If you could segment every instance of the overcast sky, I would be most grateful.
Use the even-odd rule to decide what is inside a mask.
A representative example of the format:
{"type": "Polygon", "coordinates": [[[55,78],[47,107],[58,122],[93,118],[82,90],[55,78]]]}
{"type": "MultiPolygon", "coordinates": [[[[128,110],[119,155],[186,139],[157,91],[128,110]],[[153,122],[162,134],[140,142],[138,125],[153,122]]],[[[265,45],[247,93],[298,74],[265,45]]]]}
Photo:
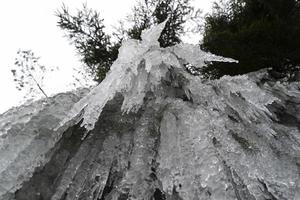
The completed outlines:
{"type": "MultiPolygon", "coordinates": [[[[129,13],[136,0],[43,0],[4,0],[0,2],[0,25],[1,27],[0,36],[0,113],[1,113],[13,106],[17,105],[22,99],[23,94],[16,90],[12,75],[10,70],[14,67],[14,61],[18,49],[31,49],[36,55],[41,57],[40,63],[46,66],[58,67],[61,69],[49,77],[45,88],[46,92],[51,94],[67,90],[72,79],[72,68],[81,65],[76,55],[75,50],[69,43],[67,39],[63,36],[63,32],[56,26],[57,19],[54,13],[61,6],[63,2],[73,11],[77,8],[81,8],[83,3],[87,3],[88,7],[98,10],[106,26],[108,31],[112,31],[112,26],[129,13]]],[[[213,0],[194,0],[195,7],[200,8],[205,12],[209,12],[212,4],[213,0]]]]}

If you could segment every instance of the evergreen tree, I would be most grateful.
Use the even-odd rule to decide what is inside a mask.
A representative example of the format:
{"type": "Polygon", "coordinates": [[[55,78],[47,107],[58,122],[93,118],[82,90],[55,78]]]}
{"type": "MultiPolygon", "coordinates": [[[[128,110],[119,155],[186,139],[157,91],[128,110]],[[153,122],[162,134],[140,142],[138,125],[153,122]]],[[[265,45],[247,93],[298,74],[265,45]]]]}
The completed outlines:
{"type": "Polygon", "coordinates": [[[238,64],[222,64],[220,63],[212,65],[205,70],[218,77],[225,74],[233,75],[237,74],[241,74],[257,70],[263,68],[272,67],[273,71],[280,72],[292,71],[296,69],[296,66],[300,64],[300,3],[296,0],[229,0],[227,1],[220,1],[215,4],[212,14],[208,15],[205,20],[205,27],[202,48],[211,52],[217,54],[234,58],[241,62],[238,64]]]}
{"type": "Polygon", "coordinates": [[[91,9],[88,9],[86,5],[84,5],[82,10],[78,10],[77,15],[71,15],[67,7],[64,4],[61,9],[56,14],[58,18],[58,26],[67,33],[66,35],[75,47],[78,53],[81,57],[82,62],[87,66],[87,72],[93,75],[95,80],[99,82],[105,78],[105,75],[109,69],[112,63],[117,57],[115,47],[110,41],[110,36],[105,33],[104,30],[105,27],[103,23],[103,19],[100,18],[100,14],[96,11],[91,9]]]}
{"type": "Polygon", "coordinates": [[[76,15],[71,15],[67,7],[63,5],[61,9],[57,11],[58,25],[61,29],[65,31],[68,38],[75,47],[83,62],[86,66],[87,71],[94,76],[96,81],[101,82],[110,68],[114,60],[116,60],[118,56],[118,50],[124,38],[141,39],[141,35],[142,31],[152,26],[152,25],[160,23],[168,19],[166,26],[159,40],[161,46],[165,47],[174,45],[180,42],[180,37],[184,32],[184,24],[191,19],[199,18],[199,11],[194,10],[190,3],[191,0],[140,0],[133,9],[133,13],[127,22],[133,25],[128,29],[121,27],[111,36],[104,32],[104,28],[103,20],[98,12],[88,8],[85,4],[82,10],[78,10],[76,15]],[[116,42],[111,42],[113,37],[116,38],[116,42]]]}
{"type": "Polygon", "coordinates": [[[161,37],[159,39],[160,45],[163,47],[171,46],[181,42],[180,38],[184,33],[184,26],[187,21],[191,19],[199,18],[199,10],[195,10],[191,5],[191,0],[140,0],[133,10],[133,14],[130,18],[131,22],[133,23],[133,27],[128,30],[127,32],[130,38],[140,39],[142,31],[143,30],[150,27],[151,25],[160,23],[168,19],[166,26],[162,33],[161,37]]]}

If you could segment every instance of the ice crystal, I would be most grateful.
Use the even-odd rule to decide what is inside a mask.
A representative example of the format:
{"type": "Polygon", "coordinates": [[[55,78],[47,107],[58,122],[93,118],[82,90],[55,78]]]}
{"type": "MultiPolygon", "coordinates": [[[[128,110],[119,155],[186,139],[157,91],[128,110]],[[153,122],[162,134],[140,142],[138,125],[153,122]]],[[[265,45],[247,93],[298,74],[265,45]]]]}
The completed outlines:
{"type": "Polygon", "coordinates": [[[113,64],[110,71],[104,80],[96,87],[88,95],[75,105],[67,117],[63,120],[58,128],[83,112],[83,121],[82,125],[88,130],[92,130],[102,111],[107,102],[113,98],[117,93],[121,93],[124,97],[124,101],[122,106],[122,110],[127,113],[131,111],[137,111],[143,103],[143,100],[147,92],[153,90],[156,86],[160,84],[161,78],[165,76],[167,69],[171,67],[178,68],[184,68],[184,63],[187,62],[192,64],[200,68],[212,61],[231,62],[237,62],[235,60],[218,56],[202,51],[198,46],[185,44],[179,44],[173,47],[167,48],[162,48],[159,46],[158,39],[165,26],[166,21],[162,23],[142,32],[142,41],[131,39],[124,41],[119,51],[119,57],[113,64]]]}

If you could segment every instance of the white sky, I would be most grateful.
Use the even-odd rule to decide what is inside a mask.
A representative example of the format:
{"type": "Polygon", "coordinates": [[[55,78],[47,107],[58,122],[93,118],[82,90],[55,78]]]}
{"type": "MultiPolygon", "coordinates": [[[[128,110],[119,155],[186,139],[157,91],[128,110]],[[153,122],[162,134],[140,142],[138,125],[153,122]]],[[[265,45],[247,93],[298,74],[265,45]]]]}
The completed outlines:
{"type": "MultiPolygon", "coordinates": [[[[72,68],[80,66],[79,57],[76,55],[75,50],[69,43],[68,39],[63,37],[63,33],[57,26],[57,19],[54,14],[56,10],[60,8],[63,2],[73,11],[78,8],[82,8],[82,4],[87,2],[88,7],[98,10],[108,30],[111,30],[111,26],[116,24],[118,20],[122,19],[128,14],[135,3],[135,0],[44,0],[4,0],[0,2],[0,25],[1,29],[0,34],[0,113],[1,113],[13,106],[17,105],[22,100],[23,94],[16,90],[12,75],[10,70],[14,67],[14,61],[18,49],[22,49],[26,50],[31,49],[37,56],[41,56],[40,63],[46,66],[58,66],[61,70],[50,77],[45,85],[46,92],[51,93],[55,93],[67,90],[71,80],[72,68]]],[[[213,0],[194,0],[195,7],[200,8],[206,13],[210,10],[213,0]]]]}

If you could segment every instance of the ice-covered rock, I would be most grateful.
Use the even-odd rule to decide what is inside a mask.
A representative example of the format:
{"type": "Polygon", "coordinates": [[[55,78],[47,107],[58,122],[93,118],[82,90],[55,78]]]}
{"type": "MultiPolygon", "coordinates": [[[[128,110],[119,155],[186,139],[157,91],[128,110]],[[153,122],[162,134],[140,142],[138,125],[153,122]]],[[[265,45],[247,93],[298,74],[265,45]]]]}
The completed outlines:
{"type": "Polygon", "coordinates": [[[214,55],[213,54],[201,51],[199,47],[195,45],[180,44],[176,46],[167,49],[161,48],[159,46],[158,40],[166,22],[166,21],[148,30],[143,31],[142,36],[142,41],[130,39],[131,40],[124,41],[119,51],[119,56],[112,66],[110,71],[104,81],[92,90],[89,95],[88,95],[75,105],[68,116],[61,122],[60,126],[62,126],[70,120],[77,116],[79,113],[83,112],[83,121],[82,125],[88,130],[92,130],[101,113],[103,108],[109,100],[110,100],[118,93],[122,93],[125,98],[123,103],[122,110],[125,112],[136,111],[142,106],[144,97],[147,92],[152,91],[161,83],[162,78],[166,76],[168,69],[173,68],[182,69],[182,64],[187,63],[187,62],[200,68],[204,66],[206,62],[216,61],[229,62],[237,62],[235,60],[214,55]]]}
{"type": "Polygon", "coordinates": [[[164,23],[143,33],[143,41],[129,40],[124,42],[120,50],[119,57],[112,67],[105,80],[86,95],[63,94],[50,103],[37,102],[31,105],[14,109],[0,116],[1,133],[0,152],[0,200],[38,200],[42,199],[57,200],[85,199],[98,200],[146,199],[221,200],[300,200],[300,82],[283,83],[273,81],[264,70],[245,75],[232,77],[224,77],[218,80],[206,81],[188,72],[184,65],[189,64],[199,68],[212,61],[236,62],[233,60],[203,52],[196,46],[181,44],[167,48],[160,48],[157,42],[164,23]]]}
{"type": "Polygon", "coordinates": [[[29,105],[13,108],[1,115],[0,116],[0,199],[4,198],[3,195],[9,192],[15,192],[23,182],[30,178],[36,167],[43,166],[51,157],[50,151],[54,147],[61,137],[63,132],[59,130],[54,132],[54,129],[70,110],[74,104],[83,96],[88,92],[85,88],[71,93],[60,94],[45,100],[46,99],[40,100],[29,105]]]}

